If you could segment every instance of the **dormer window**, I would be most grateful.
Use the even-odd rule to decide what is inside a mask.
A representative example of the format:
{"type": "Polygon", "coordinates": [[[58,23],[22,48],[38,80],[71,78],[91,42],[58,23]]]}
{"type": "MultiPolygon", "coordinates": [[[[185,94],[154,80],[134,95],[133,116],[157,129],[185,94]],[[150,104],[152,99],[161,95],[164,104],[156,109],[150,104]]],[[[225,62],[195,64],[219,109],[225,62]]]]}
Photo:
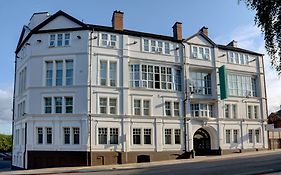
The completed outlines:
{"type": "Polygon", "coordinates": [[[161,54],[165,54],[169,55],[170,54],[170,50],[171,44],[168,42],[167,42],[156,40],[143,39],[143,51],[146,52],[156,53],[161,54]]]}
{"type": "Polygon", "coordinates": [[[114,47],[114,48],[116,47],[117,37],[116,35],[103,33],[101,35],[101,46],[106,47],[114,47]]]}
{"type": "Polygon", "coordinates": [[[199,59],[210,60],[211,56],[210,55],[210,48],[204,47],[192,46],[192,58],[199,59]]]}
{"type": "Polygon", "coordinates": [[[51,34],[49,38],[49,47],[56,47],[69,46],[70,44],[70,33],[61,33],[57,34],[51,34]]]}

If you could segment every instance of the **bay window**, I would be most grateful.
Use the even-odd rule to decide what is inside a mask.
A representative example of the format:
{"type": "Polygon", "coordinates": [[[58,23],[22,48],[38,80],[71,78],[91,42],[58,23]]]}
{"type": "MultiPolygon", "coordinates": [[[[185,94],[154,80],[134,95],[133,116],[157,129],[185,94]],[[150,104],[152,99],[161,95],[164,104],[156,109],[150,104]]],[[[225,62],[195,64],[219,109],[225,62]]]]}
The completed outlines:
{"type": "Polygon", "coordinates": [[[130,87],[142,87],[150,89],[156,89],[171,90],[180,91],[181,89],[181,70],[176,68],[161,66],[157,66],[142,64],[133,64],[129,66],[130,74],[130,87]]]}
{"type": "Polygon", "coordinates": [[[243,75],[229,74],[228,77],[228,83],[229,91],[229,95],[236,96],[240,96],[253,97],[257,96],[256,85],[256,78],[255,76],[243,75]]]}
{"type": "Polygon", "coordinates": [[[211,89],[211,75],[210,73],[196,72],[191,72],[191,84],[192,90],[194,94],[210,95],[212,94],[211,89]]]}

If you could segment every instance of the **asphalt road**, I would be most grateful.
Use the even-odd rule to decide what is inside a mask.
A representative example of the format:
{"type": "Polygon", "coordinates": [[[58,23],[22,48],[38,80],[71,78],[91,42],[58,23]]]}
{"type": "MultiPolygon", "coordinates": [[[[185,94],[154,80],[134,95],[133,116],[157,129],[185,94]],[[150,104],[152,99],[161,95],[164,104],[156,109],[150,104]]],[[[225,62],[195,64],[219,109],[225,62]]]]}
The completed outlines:
{"type": "Polygon", "coordinates": [[[70,171],[65,174],[80,174],[84,175],[88,174],[99,175],[157,175],[211,175],[245,175],[268,174],[274,172],[281,172],[281,152],[274,154],[259,155],[248,157],[231,158],[219,160],[207,160],[199,162],[181,163],[180,164],[166,165],[155,166],[153,167],[125,169],[107,170],[89,170],[70,171]]]}
{"type": "Polygon", "coordinates": [[[0,172],[4,170],[5,169],[6,170],[10,168],[11,162],[11,161],[4,160],[0,160],[0,172]]]}

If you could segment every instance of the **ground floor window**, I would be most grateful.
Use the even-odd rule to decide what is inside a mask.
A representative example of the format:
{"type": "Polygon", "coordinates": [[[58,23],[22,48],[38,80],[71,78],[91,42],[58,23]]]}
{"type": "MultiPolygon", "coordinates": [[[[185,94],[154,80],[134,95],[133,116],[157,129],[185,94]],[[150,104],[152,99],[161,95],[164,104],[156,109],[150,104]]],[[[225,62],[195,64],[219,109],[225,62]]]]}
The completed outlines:
{"type": "Polygon", "coordinates": [[[165,129],[165,144],[171,144],[171,141],[172,129],[165,129]]]}

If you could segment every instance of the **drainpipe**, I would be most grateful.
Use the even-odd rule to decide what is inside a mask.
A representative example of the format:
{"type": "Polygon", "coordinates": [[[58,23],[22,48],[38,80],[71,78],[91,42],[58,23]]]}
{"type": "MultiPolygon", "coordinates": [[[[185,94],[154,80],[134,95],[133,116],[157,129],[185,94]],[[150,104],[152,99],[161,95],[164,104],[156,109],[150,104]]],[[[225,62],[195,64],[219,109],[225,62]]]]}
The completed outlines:
{"type": "Polygon", "coordinates": [[[186,113],[187,115],[186,105],[187,99],[188,101],[187,87],[186,88],[185,86],[187,86],[187,80],[186,65],[186,57],[185,46],[181,41],[181,45],[183,46],[183,54],[182,52],[183,56],[183,65],[184,77],[184,81],[183,81],[185,85],[184,87],[186,89],[184,89],[185,98],[183,102],[184,106],[183,110],[184,114],[184,142],[185,145],[184,150],[186,154],[188,149],[187,147],[187,143],[188,139],[187,140],[188,133],[187,124],[186,113]]]}
{"type": "MultiPolygon", "coordinates": [[[[266,88],[265,73],[264,64],[263,55],[262,58],[262,62],[263,74],[264,86],[265,90],[264,88],[265,96],[265,98],[264,98],[266,102],[265,105],[266,103],[266,117],[268,117],[268,108],[267,103],[268,105],[267,100],[267,93],[266,88]]],[[[266,144],[265,146],[264,130],[265,130],[263,121],[264,121],[263,119],[262,123],[263,137],[263,146],[265,149],[266,144]]],[[[269,139],[269,134],[268,137],[269,139]]],[[[261,90],[261,87],[260,88],[261,90]]]]}
{"type": "MultiPolygon", "coordinates": [[[[25,136],[24,145],[25,145],[23,157],[23,167],[25,170],[26,163],[26,159],[27,145],[27,121],[25,124],[25,136]]],[[[27,170],[27,167],[26,168],[27,170]]]]}
{"type": "Polygon", "coordinates": [[[14,150],[13,151],[14,145],[13,146],[14,132],[14,127],[15,111],[15,101],[16,85],[16,78],[17,62],[17,53],[15,53],[15,59],[14,64],[15,62],[14,71],[14,82],[13,97],[13,107],[12,122],[12,157],[11,166],[13,169],[13,156],[14,158],[13,154],[14,150]]]}
{"type": "Polygon", "coordinates": [[[89,132],[90,138],[89,137],[90,150],[90,154],[88,158],[88,152],[87,155],[87,164],[88,166],[92,166],[92,109],[91,111],[92,103],[91,105],[92,97],[92,66],[92,43],[93,37],[92,37],[94,29],[93,28],[90,34],[90,41],[89,45],[90,49],[89,50],[90,54],[89,59],[89,84],[88,82],[89,88],[89,107],[88,111],[89,127],[89,132]],[[90,162],[89,160],[90,158],[90,162]]]}

